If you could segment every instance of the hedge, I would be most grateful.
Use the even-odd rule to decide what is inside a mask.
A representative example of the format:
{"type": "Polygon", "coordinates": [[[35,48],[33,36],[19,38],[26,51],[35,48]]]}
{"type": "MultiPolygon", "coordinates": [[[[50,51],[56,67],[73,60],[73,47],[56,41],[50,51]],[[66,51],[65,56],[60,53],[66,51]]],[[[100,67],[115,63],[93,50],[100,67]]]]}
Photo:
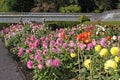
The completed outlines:
{"type": "Polygon", "coordinates": [[[10,23],[0,23],[0,30],[4,28],[2,27],[9,27],[10,25],[10,23]]]}
{"type": "Polygon", "coordinates": [[[63,28],[70,28],[77,25],[78,24],[80,24],[80,22],[76,21],[47,21],[46,24],[46,26],[52,30],[56,30],[58,27],[58,29],[63,28]]]}

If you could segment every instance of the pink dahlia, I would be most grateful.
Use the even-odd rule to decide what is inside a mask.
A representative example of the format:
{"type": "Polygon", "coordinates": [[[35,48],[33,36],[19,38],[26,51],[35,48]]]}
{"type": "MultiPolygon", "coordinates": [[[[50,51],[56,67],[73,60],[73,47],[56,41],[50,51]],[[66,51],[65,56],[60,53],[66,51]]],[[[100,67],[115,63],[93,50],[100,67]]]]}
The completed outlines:
{"type": "Polygon", "coordinates": [[[52,41],[51,39],[50,44],[52,48],[55,44],[55,41],[53,40],[52,41]]]}
{"type": "Polygon", "coordinates": [[[34,55],[32,54],[30,55],[29,56],[30,59],[34,59],[34,55]]]}
{"type": "Polygon", "coordinates": [[[33,48],[34,46],[34,44],[30,42],[28,44],[30,48],[33,48]]]}
{"type": "Polygon", "coordinates": [[[38,66],[38,67],[41,71],[44,67],[43,64],[39,63],[38,66]]]}
{"type": "Polygon", "coordinates": [[[53,67],[59,67],[61,63],[62,62],[58,59],[54,59],[52,62],[53,67]]]}
{"type": "Polygon", "coordinates": [[[52,65],[52,60],[48,59],[50,60],[48,60],[45,62],[47,67],[53,66],[52,65]]]}
{"type": "Polygon", "coordinates": [[[26,41],[28,44],[30,42],[30,38],[27,38],[26,41]]]}
{"type": "Polygon", "coordinates": [[[44,49],[46,50],[43,50],[43,55],[46,55],[48,53],[48,49],[44,49]]]}
{"type": "Polygon", "coordinates": [[[40,59],[40,55],[36,54],[38,55],[35,55],[35,60],[39,61],[40,59]]]}
{"type": "Polygon", "coordinates": [[[32,42],[33,41],[36,39],[34,35],[32,35],[31,38],[32,42]]]}
{"type": "Polygon", "coordinates": [[[44,41],[43,40],[42,45],[43,47],[47,49],[48,47],[47,43],[44,41]]]}
{"type": "Polygon", "coordinates": [[[26,52],[28,54],[29,54],[33,51],[31,49],[27,49],[26,52]]]}
{"type": "Polygon", "coordinates": [[[74,33],[76,32],[72,31],[71,30],[70,35],[74,35],[74,33]]]}
{"type": "Polygon", "coordinates": [[[64,42],[62,46],[65,50],[67,48],[67,44],[65,43],[64,42]]]}
{"type": "Polygon", "coordinates": [[[39,56],[41,54],[41,50],[37,49],[36,52],[39,56]]]}
{"type": "Polygon", "coordinates": [[[118,36],[118,41],[120,41],[120,36],[118,36]]]}
{"type": "Polygon", "coordinates": [[[62,44],[62,39],[60,38],[59,37],[56,41],[57,44],[62,44]]]}
{"type": "Polygon", "coordinates": [[[39,39],[35,40],[34,46],[37,47],[39,44],[39,40],[37,40],[39,39]]]}
{"type": "Polygon", "coordinates": [[[95,39],[92,39],[92,43],[95,47],[96,43],[95,39]]]}
{"type": "Polygon", "coordinates": [[[93,48],[93,44],[91,43],[90,42],[87,46],[87,50],[91,50],[93,48]]]}
{"type": "Polygon", "coordinates": [[[69,49],[70,53],[74,53],[74,49],[69,49]]]}
{"type": "Polygon", "coordinates": [[[18,55],[18,57],[21,57],[24,51],[23,48],[19,48],[18,55]]]}
{"type": "Polygon", "coordinates": [[[106,39],[105,38],[101,38],[100,45],[103,47],[107,46],[106,45],[106,39]]]}
{"type": "Polygon", "coordinates": [[[34,67],[33,60],[32,62],[31,60],[27,62],[27,65],[28,69],[32,69],[34,67]]]}
{"type": "Polygon", "coordinates": [[[80,50],[81,50],[85,49],[86,45],[87,44],[79,43],[80,50]]]}
{"type": "Polygon", "coordinates": [[[70,47],[74,47],[75,45],[74,41],[71,40],[69,44],[70,47]]]}

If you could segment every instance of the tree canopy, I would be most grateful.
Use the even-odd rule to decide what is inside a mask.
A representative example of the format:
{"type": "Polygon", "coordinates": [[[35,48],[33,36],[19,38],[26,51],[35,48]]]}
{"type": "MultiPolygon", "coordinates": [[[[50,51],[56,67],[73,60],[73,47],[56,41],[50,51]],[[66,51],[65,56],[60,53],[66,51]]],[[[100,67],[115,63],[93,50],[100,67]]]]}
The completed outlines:
{"type": "Polygon", "coordinates": [[[120,9],[120,0],[0,0],[0,9],[1,7],[0,11],[3,12],[9,11],[14,12],[31,12],[29,11],[38,12],[101,12],[107,10],[116,9],[120,9]],[[70,9],[74,9],[75,10],[70,10],[70,9]]]}

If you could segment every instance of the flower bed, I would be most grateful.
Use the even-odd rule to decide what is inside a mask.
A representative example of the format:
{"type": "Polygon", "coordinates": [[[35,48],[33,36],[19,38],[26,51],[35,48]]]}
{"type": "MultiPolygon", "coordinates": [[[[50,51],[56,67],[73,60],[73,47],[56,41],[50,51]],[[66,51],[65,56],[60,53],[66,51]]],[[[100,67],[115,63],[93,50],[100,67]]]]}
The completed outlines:
{"type": "Polygon", "coordinates": [[[89,26],[81,24],[76,26],[72,28],[56,29],[56,31],[52,31],[48,29],[42,23],[41,25],[37,24],[29,23],[30,24],[22,25],[12,25],[4,30],[1,31],[1,35],[4,40],[6,45],[10,50],[10,51],[15,59],[20,61],[25,64],[28,69],[32,70],[33,75],[33,80],[86,80],[88,79],[93,80],[99,80],[97,79],[106,80],[118,80],[120,77],[120,63],[119,65],[120,59],[120,29],[116,26],[107,26],[95,25],[89,26]]]}

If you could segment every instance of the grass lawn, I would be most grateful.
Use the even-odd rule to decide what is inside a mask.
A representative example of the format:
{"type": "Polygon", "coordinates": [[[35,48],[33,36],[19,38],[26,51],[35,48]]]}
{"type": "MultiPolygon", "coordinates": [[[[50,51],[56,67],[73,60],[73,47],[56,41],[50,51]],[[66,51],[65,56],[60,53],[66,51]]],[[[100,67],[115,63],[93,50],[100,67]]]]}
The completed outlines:
{"type": "MultiPolygon", "coordinates": [[[[100,21],[102,22],[98,22],[96,23],[100,23],[104,25],[111,25],[116,26],[120,26],[120,21],[100,21]]],[[[96,22],[87,21],[83,23],[89,25],[91,24],[94,24],[96,22]]]]}

